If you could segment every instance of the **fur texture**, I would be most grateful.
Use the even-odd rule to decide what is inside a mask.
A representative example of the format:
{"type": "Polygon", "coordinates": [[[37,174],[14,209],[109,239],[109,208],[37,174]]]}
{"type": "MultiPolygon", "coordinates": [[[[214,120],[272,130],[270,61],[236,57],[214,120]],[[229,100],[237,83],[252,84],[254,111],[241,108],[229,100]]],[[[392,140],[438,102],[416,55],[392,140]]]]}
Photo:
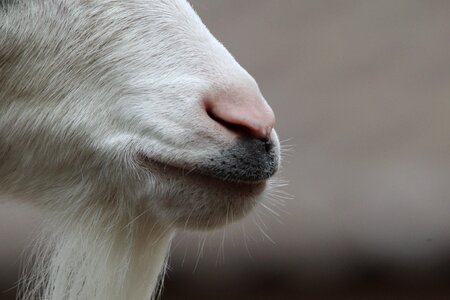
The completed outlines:
{"type": "Polygon", "coordinates": [[[235,220],[247,214],[265,193],[271,181],[266,181],[279,167],[279,145],[276,133],[272,133],[270,152],[259,153],[251,143],[240,147],[235,134],[226,130],[209,116],[198,100],[206,97],[212,97],[230,89],[250,89],[260,93],[253,79],[209,32],[187,2],[183,0],[135,0],[125,1],[103,0],[17,0],[0,2],[0,193],[35,205],[47,213],[42,235],[38,237],[31,275],[23,283],[23,298],[55,300],[74,299],[150,299],[154,294],[174,229],[180,227],[206,229],[224,225],[231,216],[235,220]],[[263,155],[266,162],[259,164],[253,155],[263,155]],[[243,161],[252,161],[244,168],[238,164],[243,161]],[[253,183],[243,182],[238,178],[248,178],[253,183]]]}

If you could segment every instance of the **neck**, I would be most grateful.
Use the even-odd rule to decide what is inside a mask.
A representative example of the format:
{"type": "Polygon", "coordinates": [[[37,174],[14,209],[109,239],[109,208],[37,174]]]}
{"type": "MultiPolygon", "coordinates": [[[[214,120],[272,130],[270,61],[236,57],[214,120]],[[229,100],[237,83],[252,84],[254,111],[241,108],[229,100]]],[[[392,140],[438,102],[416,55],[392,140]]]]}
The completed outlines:
{"type": "Polygon", "coordinates": [[[34,253],[31,276],[24,284],[24,299],[66,300],[86,300],[153,299],[157,293],[158,284],[162,280],[168,251],[173,232],[143,216],[137,218],[131,222],[112,222],[113,216],[102,215],[93,213],[89,216],[83,215],[74,217],[69,221],[56,222],[53,220],[51,225],[45,225],[50,233],[39,239],[34,253]]]}

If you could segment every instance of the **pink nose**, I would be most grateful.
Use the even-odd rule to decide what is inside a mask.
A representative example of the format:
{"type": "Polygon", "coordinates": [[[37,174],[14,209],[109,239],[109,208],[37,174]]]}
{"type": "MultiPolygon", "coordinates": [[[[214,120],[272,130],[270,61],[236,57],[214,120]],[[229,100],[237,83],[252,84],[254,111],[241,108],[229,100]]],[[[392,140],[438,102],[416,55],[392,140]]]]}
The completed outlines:
{"type": "Polygon", "coordinates": [[[246,88],[230,88],[209,97],[205,100],[206,110],[213,119],[229,129],[236,131],[242,131],[256,138],[264,140],[269,140],[273,128],[275,124],[275,117],[271,108],[257,90],[246,88]]]}

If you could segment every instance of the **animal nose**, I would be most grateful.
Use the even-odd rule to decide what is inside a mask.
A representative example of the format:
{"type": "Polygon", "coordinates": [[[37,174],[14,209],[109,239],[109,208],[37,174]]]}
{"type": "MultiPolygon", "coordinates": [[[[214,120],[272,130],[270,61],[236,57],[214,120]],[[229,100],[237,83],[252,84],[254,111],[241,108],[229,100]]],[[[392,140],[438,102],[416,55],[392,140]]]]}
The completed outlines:
{"type": "Polygon", "coordinates": [[[209,96],[205,99],[205,106],[208,114],[214,120],[230,130],[243,134],[247,134],[264,141],[269,141],[272,130],[275,124],[275,116],[273,111],[261,94],[258,89],[254,89],[246,87],[228,88],[209,96]]]}

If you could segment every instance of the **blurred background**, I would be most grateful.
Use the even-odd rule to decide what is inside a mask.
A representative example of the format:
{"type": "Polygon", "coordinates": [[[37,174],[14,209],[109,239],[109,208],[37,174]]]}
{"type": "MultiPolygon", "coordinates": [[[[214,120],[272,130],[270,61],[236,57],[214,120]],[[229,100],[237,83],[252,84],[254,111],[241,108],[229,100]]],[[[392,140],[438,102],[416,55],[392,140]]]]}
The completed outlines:
{"type": "MultiPolygon", "coordinates": [[[[277,194],[285,199],[285,205],[278,205],[273,213],[260,207],[242,222],[212,233],[179,233],[175,241],[162,299],[432,299],[450,299],[450,2],[445,0],[380,0],[376,1],[334,0],[193,0],[193,5],[211,31],[255,78],[277,115],[277,131],[286,146],[295,149],[287,153],[279,176],[291,182],[277,194]]],[[[0,205],[0,300],[13,299],[20,255],[39,216],[33,210],[10,203],[0,205]]]]}

